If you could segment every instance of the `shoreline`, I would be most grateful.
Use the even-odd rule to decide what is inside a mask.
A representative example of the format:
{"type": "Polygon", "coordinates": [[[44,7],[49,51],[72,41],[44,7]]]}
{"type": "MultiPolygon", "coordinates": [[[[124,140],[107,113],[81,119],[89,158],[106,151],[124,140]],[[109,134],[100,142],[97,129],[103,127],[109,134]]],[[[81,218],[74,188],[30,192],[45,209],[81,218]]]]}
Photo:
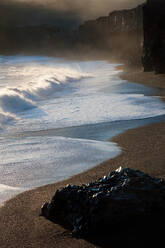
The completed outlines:
{"type": "MultiPolygon", "coordinates": [[[[0,209],[0,232],[4,234],[0,238],[1,247],[25,247],[64,247],[96,247],[94,244],[86,240],[78,240],[71,237],[68,231],[62,227],[47,220],[42,217],[39,217],[40,208],[43,203],[51,199],[56,189],[64,186],[67,184],[81,184],[93,181],[107,174],[112,170],[116,169],[121,166],[124,167],[128,167],[141,170],[153,176],[165,178],[165,160],[164,151],[165,129],[164,123],[149,124],[147,126],[131,129],[113,138],[111,141],[117,143],[122,150],[122,152],[119,156],[104,162],[89,170],[61,182],[40,187],[20,194],[8,201],[0,209]]],[[[140,83],[158,89],[160,93],[158,96],[165,100],[165,83],[163,84],[163,79],[165,81],[165,75],[155,75],[152,73],[144,73],[140,71],[124,70],[125,71],[120,77],[124,80],[140,83]]]]}
{"type": "Polygon", "coordinates": [[[120,70],[121,69],[123,69],[124,73],[120,76],[121,79],[126,80],[131,83],[136,83],[140,84],[156,89],[156,91],[154,95],[159,97],[163,100],[161,101],[165,101],[165,74],[156,74],[153,72],[142,72],[144,71],[140,68],[135,68],[131,69],[126,67],[127,66],[120,66],[116,67],[120,70]]]}

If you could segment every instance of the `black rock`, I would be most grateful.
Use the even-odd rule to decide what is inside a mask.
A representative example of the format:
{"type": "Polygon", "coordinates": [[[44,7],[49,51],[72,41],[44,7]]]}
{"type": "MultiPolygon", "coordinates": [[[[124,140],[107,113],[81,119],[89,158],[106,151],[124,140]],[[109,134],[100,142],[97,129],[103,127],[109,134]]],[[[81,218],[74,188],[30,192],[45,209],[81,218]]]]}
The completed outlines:
{"type": "Polygon", "coordinates": [[[75,186],[69,185],[62,189],[57,191],[53,197],[51,203],[45,203],[41,209],[42,215],[51,220],[62,224],[65,223],[68,227],[72,229],[74,235],[79,236],[84,236],[88,233],[107,230],[110,227],[114,227],[121,223],[125,223],[139,221],[141,222],[160,218],[161,220],[164,218],[165,204],[165,180],[152,177],[140,171],[127,168],[120,168],[117,170],[112,172],[107,176],[87,185],[79,186],[75,186]]]}

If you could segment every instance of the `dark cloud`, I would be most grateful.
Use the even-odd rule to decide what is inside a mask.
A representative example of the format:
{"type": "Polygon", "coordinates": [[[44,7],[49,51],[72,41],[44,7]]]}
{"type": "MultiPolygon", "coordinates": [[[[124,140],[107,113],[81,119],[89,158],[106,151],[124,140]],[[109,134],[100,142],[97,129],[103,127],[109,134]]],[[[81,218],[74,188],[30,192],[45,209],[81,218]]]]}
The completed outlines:
{"type": "Polygon", "coordinates": [[[80,22],[80,19],[77,14],[72,12],[72,10],[71,10],[67,12],[64,10],[58,10],[53,8],[52,9],[50,5],[47,5],[43,6],[43,5],[25,1],[15,2],[11,0],[5,0],[4,2],[0,0],[0,23],[1,25],[14,26],[34,25],[47,24],[52,24],[64,26],[74,26],[80,22]]]}
{"type": "Polygon", "coordinates": [[[102,15],[108,15],[108,13],[116,9],[131,8],[145,1],[143,0],[0,0],[0,24],[3,25],[29,25],[50,24],[64,26],[68,26],[72,27],[77,25],[81,22],[87,19],[91,19],[96,18],[102,15]]]}

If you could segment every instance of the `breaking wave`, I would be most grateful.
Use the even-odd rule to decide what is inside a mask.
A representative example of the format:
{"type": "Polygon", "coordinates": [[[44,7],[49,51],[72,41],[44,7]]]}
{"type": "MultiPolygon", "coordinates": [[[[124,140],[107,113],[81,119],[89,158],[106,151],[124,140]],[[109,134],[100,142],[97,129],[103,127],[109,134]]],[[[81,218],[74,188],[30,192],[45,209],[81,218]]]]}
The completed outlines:
{"type": "Polygon", "coordinates": [[[114,65],[109,64],[104,61],[75,61],[65,61],[54,58],[50,58],[37,56],[17,56],[9,57],[5,56],[0,63],[0,126],[3,130],[8,126],[10,130],[19,129],[26,131],[29,130],[39,130],[88,124],[136,119],[142,119],[161,115],[165,114],[164,104],[157,98],[151,96],[148,89],[140,88],[144,86],[129,84],[118,77],[118,72],[114,65]],[[11,120],[15,120],[12,125],[6,126],[11,120]],[[80,83],[83,78],[84,80],[80,83]]]}
{"type": "MultiPolygon", "coordinates": [[[[65,89],[65,95],[69,88],[72,83],[78,81],[91,75],[82,72],[74,68],[60,67],[59,68],[57,64],[54,66],[47,64],[46,65],[42,64],[37,65],[32,63],[24,66],[21,65],[22,61],[18,59],[16,65],[14,64],[15,60],[12,59],[11,63],[7,62],[6,64],[4,63],[7,67],[6,72],[10,71],[10,75],[8,75],[6,80],[6,84],[1,84],[0,99],[0,124],[6,124],[7,122],[17,118],[23,112],[38,107],[38,101],[48,100],[52,97],[61,92],[65,89]],[[12,82],[13,79],[16,82],[12,82]]],[[[3,74],[1,80],[5,81],[4,80],[3,74]]],[[[5,67],[4,70],[5,73],[5,67]]]]}
{"type": "Polygon", "coordinates": [[[20,94],[20,95],[11,90],[8,91],[0,94],[0,106],[3,111],[3,112],[7,112],[11,113],[16,114],[19,112],[25,111],[35,107],[35,105],[30,101],[24,97],[20,94]]]}

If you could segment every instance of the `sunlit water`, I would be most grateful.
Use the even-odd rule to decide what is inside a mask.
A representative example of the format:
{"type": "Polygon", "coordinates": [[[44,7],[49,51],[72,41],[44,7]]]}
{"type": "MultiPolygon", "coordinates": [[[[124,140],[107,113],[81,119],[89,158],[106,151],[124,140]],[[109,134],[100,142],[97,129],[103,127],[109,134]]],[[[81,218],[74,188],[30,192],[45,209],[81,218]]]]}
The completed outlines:
{"type": "Polygon", "coordinates": [[[72,62],[54,58],[34,56],[12,56],[10,57],[0,56],[0,127],[1,131],[0,142],[0,203],[17,193],[38,186],[61,180],[90,168],[106,159],[116,156],[120,151],[116,144],[107,141],[109,138],[122,131],[137,125],[137,119],[146,120],[151,117],[161,116],[165,114],[165,105],[157,98],[152,96],[152,90],[137,84],[130,84],[120,79],[119,75],[121,71],[116,70],[116,66],[103,61],[72,62]]]}

